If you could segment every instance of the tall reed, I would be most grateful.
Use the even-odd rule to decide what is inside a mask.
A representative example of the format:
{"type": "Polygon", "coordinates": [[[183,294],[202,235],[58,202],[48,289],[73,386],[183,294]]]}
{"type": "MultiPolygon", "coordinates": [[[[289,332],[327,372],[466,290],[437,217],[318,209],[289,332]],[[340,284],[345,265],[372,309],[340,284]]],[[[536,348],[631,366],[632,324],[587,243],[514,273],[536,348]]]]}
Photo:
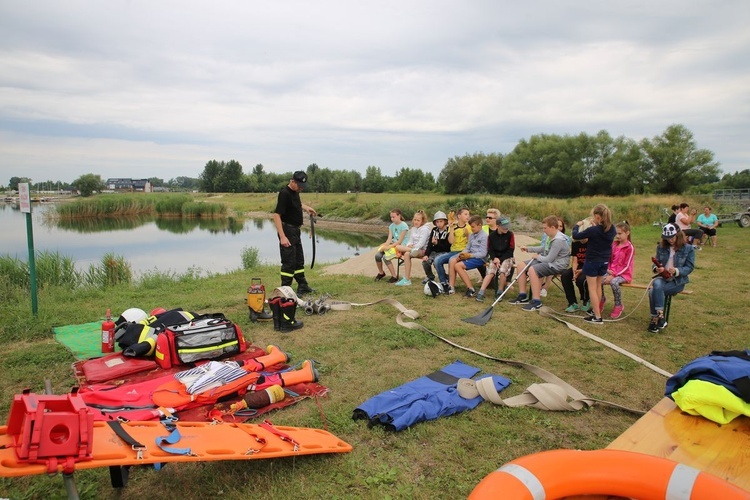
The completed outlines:
{"type": "Polygon", "coordinates": [[[49,215],[62,219],[83,218],[96,218],[129,217],[141,215],[153,215],[179,217],[221,217],[227,215],[227,205],[218,203],[194,202],[191,196],[184,194],[118,194],[102,195],[91,198],[77,200],[69,203],[63,203],[56,205],[56,210],[49,215]]]}

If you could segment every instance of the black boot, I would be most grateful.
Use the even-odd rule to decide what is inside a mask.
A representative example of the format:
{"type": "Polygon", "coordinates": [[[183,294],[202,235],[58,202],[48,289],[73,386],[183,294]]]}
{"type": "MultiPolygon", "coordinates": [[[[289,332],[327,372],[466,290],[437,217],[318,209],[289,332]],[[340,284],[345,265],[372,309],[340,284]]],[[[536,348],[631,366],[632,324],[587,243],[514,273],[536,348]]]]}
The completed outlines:
{"type": "Polygon", "coordinates": [[[280,297],[274,297],[268,301],[269,303],[269,307],[271,308],[274,327],[275,332],[280,330],[281,313],[280,305],[282,298],[280,297]]]}
{"type": "Polygon", "coordinates": [[[306,282],[298,285],[297,291],[297,295],[300,296],[308,294],[314,294],[316,290],[312,289],[306,282]]]}
{"type": "Polygon", "coordinates": [[[283,333],[288,333],[303,327],[303,322],[295,320],[295,318],[297,307],[297,303],[295,299],[280,298],[280,303],[279,308],[280,312],[279,316],[280,326],[280,331],[283,333]]]}

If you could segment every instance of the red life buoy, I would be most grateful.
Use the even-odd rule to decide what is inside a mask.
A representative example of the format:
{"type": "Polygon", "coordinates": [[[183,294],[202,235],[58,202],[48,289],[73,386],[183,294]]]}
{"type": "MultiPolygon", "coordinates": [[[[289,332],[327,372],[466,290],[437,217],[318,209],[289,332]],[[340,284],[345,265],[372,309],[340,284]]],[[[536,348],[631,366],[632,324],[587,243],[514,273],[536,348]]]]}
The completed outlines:
{"type": "Polygon", "coordinates": [[[614,450],[581,451],[571,450],[553,450],[525,456],[512,461],[485,477],[475,488],[469,496],[470,500],[492,499],[523,500],[557,499],[577,495],[612,495],[641,499],[697,499],[750,500],[750,493],[720,478],[685,465],[663,458],[634,452],[614,450]]]}

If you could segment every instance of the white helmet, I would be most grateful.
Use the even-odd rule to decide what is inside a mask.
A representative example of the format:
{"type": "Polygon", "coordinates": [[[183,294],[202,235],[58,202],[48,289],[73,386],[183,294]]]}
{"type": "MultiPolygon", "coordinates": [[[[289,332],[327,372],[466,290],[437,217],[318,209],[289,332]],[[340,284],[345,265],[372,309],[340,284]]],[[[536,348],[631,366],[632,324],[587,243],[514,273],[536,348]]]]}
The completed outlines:
{"type": "Polygon", "coordinates": [[[424,292],[426,296],[436,297],[444,292],[442,285],[434,280],[430,280],[425,284],[424,288],[424,292]]]}
{"type": "Polygon", "coordinates": [[[132,323],[139,322],[145,320],[148,316],[146,312],[141,309],[137,308],[129,308],[122,313],[116,321],[116,327],[118,328],[127,324],[128,323],[132,323]]]}

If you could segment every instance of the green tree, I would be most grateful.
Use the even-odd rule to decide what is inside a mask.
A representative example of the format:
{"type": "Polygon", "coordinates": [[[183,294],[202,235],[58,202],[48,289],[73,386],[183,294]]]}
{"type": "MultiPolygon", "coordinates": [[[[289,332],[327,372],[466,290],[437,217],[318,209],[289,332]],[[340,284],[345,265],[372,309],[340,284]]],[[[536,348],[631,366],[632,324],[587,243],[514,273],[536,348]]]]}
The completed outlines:
{"type": "Polygon", "coordinates": [[[331,192],[331,187],[333,172],[327,168],[318,168],[316,164],[311,164],[307,171],[308,175],[308,187],[307,191],[312,192],[324,193],[331,192]]]}
{"type": "Polygon", "coordinates": [[[241,164],[235,160],[231,160],[227,163],[221,162],[221,169],[214,182],[214,188],[215,192],[237,193],[241,192],[245,192],[247,186],[243,179],[243,170],[241,164]]]}
{"type": "Polygon", "coordinates": [[[391,190],[401,192],[411,192],[416,193],[433,190],[435,187],[434,179],[431,174],[427,175],[419,169],[401,168],[391,180],[391,190]]]}
{"type": "Polygon", "coordinates": [[[386,178],[382,174],[380,168],[373,166],[368,166],[366,169],[366,173],[362,183],[362,188],[364,192],[379,193],[383,192],[386,186],[387,182],[386,178]]]}
{"type": "MultiPolygon", "coordinates": [[[[529,140],[521,140],[514,150],[504,158],[503,179],[506,183],[503,193],[514,195],[539,195],[562,194],[563,189],[559,187],[550,188],[563,178],[563,165],[558,163],[563,146],[563,141],[560,136],[545,134],[532,136],[529,140]]],[[[580,187],[581,183],[574,180],[565,181],[580,187]]],[[[571,163],[570,158],[566,156],[563,163],[571,163]]]]}
{"type": "Polygon", "coordinates": [[[166,185],[164,180],[160,178],[156,177],[152,177],[148,179],[148,180],[152,187],[163,187],[166,185]]]}
{"type": "Polygon", "coordinates": [[[643,193],[647,179],[647,175],[641,167],[642,163],[642,152],[636,141],[622,136],[612,141],[611,150],[602,157],[603,164],[601,170],[597,172],[588,184],[586,194],[601,194],[619,196],[643,193]]]}
{"type": "Polygon", "coordinates": [[[483,154],[473,157],[479,161],[473,162],[470,174],[464,183],[465,189],[464,193],[496,193],[500,192],[500,173],[502,169],[503,160],[503,156],[496,153],[487,155],[483,154]]]}
{"type": "Polygon", "coordinates": [[[699,184],[712,176],[718,176],[720,172],[719,165],[714,159],[714,154],[710,150],[697,148],[692,132],[682,125],[676,124],[668,127],[663,134],[652,139],[643,139],[640,144],[643,152],[643,160],[645,168],[649,173],[649,191],[657,193],[681,193],[691,186],[699,184]]]}
{"type": "Polygon", "coordinates": [[[21,183],[30,183],[32,179],[25,177],[17,177],[15,176],[10,178],[8,188],[9,186],[9,189],[14,191],[18,191],[18,184],[21,183]]]}
{"type": "Polygon", "coordinates": [[[72,183],[72,186],[80,192],[81,196],[87,197],[92,195],[96,191],[101,191],[105,186],[101,176],[90,173],[81,176],[72,183]]]}
{"type": "Polygon", "coordinates": [[[481,160],[476,155],[470,156],[466,155],[462,157],[457,156],[448,160],[438,176],[438,184],[442,187],[445,194],[465,194],[469,192],[467,182],[472,171],[474,164],[481,160]]]}
{"type": "Polygon", "coordinates": [[[211,193],[212,192],[217,192],[216,185],[217,181],[223,170],[224,166],[224,162],[219,163],[217,160],[211,160],[205,165],[204,169],[199,178],[201,190],[211,193]]]}
{"type": "Polygon", "coordinates": [[[198,189],[201,183],[200,179],[183,176],[180,176],[169,180],[168,185],[170,189],[177,190],[189,190],[198,189]]]}
{"type": "Polygon", "coordinates": [[[720,188],[729,189],[746,189],[750,188],[750,169],[745,169],[745,170],[731,174],[727,174],[723,176],[721,180],[721,184],[720,188]]]}

